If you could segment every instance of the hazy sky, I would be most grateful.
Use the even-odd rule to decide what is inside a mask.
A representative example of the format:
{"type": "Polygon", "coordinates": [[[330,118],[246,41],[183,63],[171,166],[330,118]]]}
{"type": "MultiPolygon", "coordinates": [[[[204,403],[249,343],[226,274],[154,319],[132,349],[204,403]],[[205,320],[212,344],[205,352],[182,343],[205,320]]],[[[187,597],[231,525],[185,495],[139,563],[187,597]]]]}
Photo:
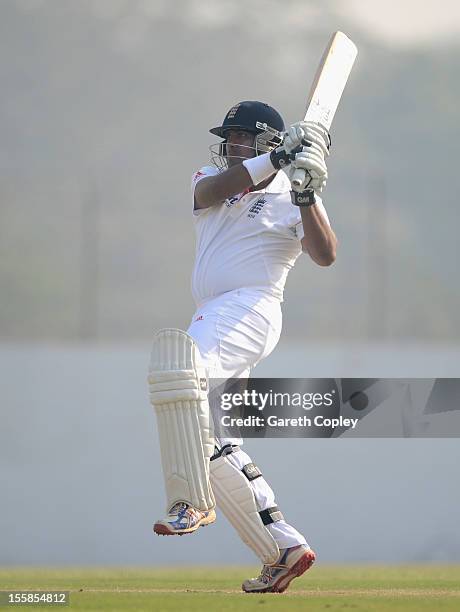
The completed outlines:
{"type": "MultiPolygon", "coordinates": [[[[129,38],[142,38],[149,23],[165,14],[175,13],[177,18],[202,27],[217,28],[223,24],[233,23],[244,24],[265,31],[267,6],[271,4],[270,11],[280,12],[276,21],[281,36],[286,40],[297,29],[311,23],[313,28],[315,24],[329,22],[340,29],[340,18],[345,22],[351,20],[364,30],[387,42],[402,46],[439,42],[456,34],[460,29],[460,4],[455,0],[373,0],[325,0],[320,4],[315,0],[308,0],[279,3],[267,0],[218,0],[177,0],[170,2],[163,0],[80,0],[81,5],[86,6],[96,17],[120,21],[124,30],[128,29],[129,38]]],[[[69,1],[43,0],[11,0],[25,12],[31,12],[55,5],[57,9],[69,1]]]]}
{"type": "Polygon", "coordinates": [[[444,38],[450,37],[460,30],[460,4],[455,0],[404,0],[340,0],[336,2],[337,10],[344,14],[352,17],[364,28],[384,39],[399,45],[410,45],[416,43],[432,41],[440,41],[444,38]]]}

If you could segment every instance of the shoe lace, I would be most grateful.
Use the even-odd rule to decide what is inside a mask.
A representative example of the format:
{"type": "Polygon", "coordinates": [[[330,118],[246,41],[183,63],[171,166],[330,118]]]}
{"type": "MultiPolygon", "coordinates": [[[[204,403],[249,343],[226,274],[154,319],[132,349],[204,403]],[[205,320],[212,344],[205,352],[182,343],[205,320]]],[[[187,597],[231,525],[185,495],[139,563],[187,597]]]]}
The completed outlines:
{"type": "Polygon", "coordinates": [[[270,581],[273,576],[273,570],[285,569],[289,566],[282,564],[274,564],[272,565],[264,565],[262,569],[260,576],[259,574],[258,580],[266,584],[270,581]]]}
{"type": "Polygon", "coordinates": [[[184,502],[176,502],[171,508],[169,511],[169,514],[179,514],[180,512],[184,512],[186,511],[188,507],[186,503],[184,502]]]}

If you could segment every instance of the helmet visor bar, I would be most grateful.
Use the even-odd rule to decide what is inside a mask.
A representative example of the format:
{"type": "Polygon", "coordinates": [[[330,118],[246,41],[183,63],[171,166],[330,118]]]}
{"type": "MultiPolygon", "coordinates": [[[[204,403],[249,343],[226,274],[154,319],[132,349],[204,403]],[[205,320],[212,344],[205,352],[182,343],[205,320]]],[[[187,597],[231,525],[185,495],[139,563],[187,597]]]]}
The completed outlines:
{"type": "Polygon", "coordinates": [[[264,123],[257,121],[256,124],[256,128],[262,132],[256,135],[256,151],[258,155],[260,151],[261,152],[268,152],[272,150],[283,143],[284,133],[279,131],[264,123]]]}

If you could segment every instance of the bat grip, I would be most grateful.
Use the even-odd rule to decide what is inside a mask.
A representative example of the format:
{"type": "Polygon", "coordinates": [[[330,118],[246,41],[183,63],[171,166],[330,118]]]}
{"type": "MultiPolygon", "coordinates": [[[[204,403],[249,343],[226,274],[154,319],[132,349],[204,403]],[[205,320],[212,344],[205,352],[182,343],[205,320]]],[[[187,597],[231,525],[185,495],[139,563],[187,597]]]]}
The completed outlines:
{"type": "Polygon", "coordinates": [[[296,169],[293,174],[291,181],[294,191],[298,191],[302,184],[305,180],[306,176],[305,170],[303,169],[296,169]]]}

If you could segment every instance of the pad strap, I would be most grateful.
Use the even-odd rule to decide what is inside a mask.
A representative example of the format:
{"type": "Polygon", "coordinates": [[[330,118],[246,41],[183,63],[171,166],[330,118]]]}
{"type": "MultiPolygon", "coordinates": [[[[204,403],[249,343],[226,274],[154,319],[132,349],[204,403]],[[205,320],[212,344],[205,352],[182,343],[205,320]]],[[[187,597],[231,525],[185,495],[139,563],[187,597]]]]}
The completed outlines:
{"type": "Polygon", "coordinates": [[[231,454],[240,450],[240,447],[237,445],[227,444],[220,449],[216,446],[215,451],[210,460],[211,461],[215,460],[221,457],[223,457],[229,454],[231,454]]]}
{"type": "Polygon", "coordinates": [[[253,463],[250,463],[244,466],[243,465],[242,471],[246,477],[249,481],[255,480],[257,478],[262,476],[262,473],[258,467],[253,463]]]}
{"type": "Polygon", "coordinates": [[[261,516],[262,521],[265,526],[270,524],[284,519],[283,514],[279,510],[277,505],[272,507],[268,508],[259,512],[260,518],[261,516]]]}
{"type": "MultiPolygon", "coordinates": [[[[209,460],[212,461],[225,456],[236,452],[240,450],[240,448],[238,445],[226,444],[220,449],[217,447],[215,447],[215,452],[209,460]]],[[[262,473],[258,467],[253,463],[250,463],[243,466],[242,470],[241,470],[246,477],[249,481],[255,480],[257,478],[262,476],[262,473]]]]}

